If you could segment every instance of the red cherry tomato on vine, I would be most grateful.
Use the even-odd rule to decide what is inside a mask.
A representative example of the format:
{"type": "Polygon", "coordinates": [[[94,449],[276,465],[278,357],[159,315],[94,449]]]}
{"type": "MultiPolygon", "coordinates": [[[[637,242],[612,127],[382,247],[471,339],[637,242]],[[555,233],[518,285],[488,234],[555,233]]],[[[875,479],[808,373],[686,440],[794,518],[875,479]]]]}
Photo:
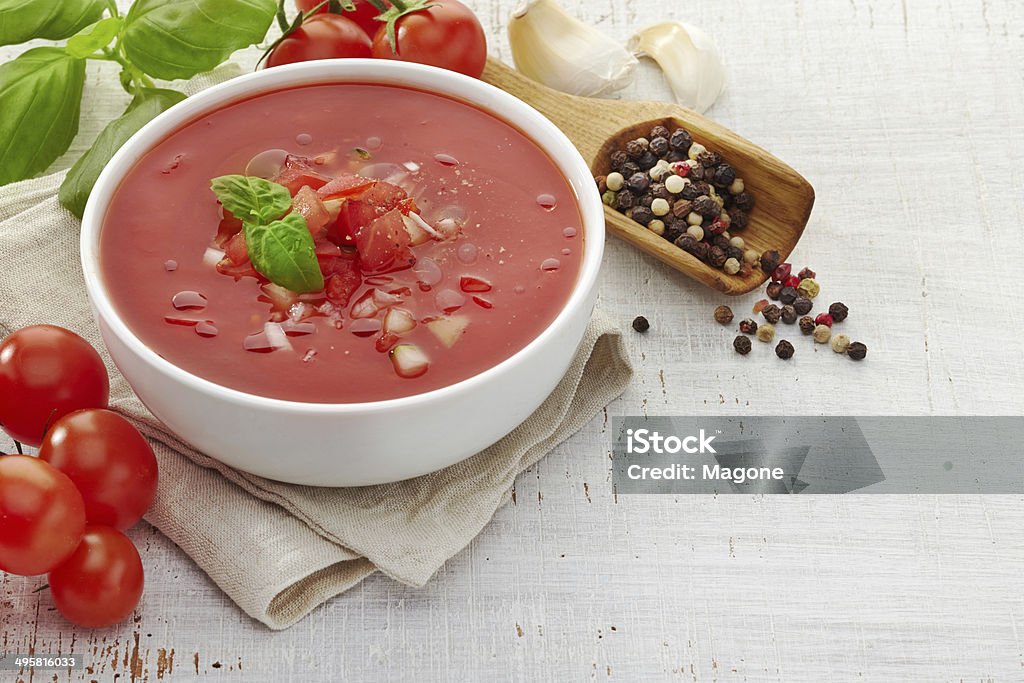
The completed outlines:
{"type": "Polygon", "coordinates": [[[280,42],[270,53],[266,61],[268,67],[313,60],[340,58],[367,58],[371,56],[371,41],[365,32],[354,22],[342,16],[333,14],[319,14],[310,18],[291,34],[280,42]]]}
{"type": "Polygon", "coordinates": [[[142,562],[134,545],[124,534],[110,527],[89,525],[86,529],[81,543],[70,558],[49,574],[48,581],[55,605],[60,613],[71,622],[87,628],[97,628],[113,625],[126,619],[138,604],[143,591],[144,579],[142,562]]]}
{"type": "Polygon", "coordinates": [[[105,525],[124,530],[135,524],[149,508],[155,496],[157,483],[157,463],[152,450],[146,440],[128,420],[109,410],[90,409],[75,412],[63,417],[50,428],[39,449],[39,457],[67,475],[82,493],[88,523],[105,525]]]}
{"type": "Polygon", "coordinates": [[[16,574],[28,576],[46,573],[68,558],[75,550],[82,538],[85,527],[85,510],[82,497],[71,480],[65,475],[47,463],[34,457],[21,455],[0,455],[0,570],[16,574]]]}
{"type": "MultiPolygon", "coordinates": [[[[487,50],[485,33],[479,21],[469,8],[456,0],[430,0],[429,7],[401,16],[395,24],[395,36],[397,45],[393,48],[387,36],[386,27],[382,26],[374,36],[372,53],[375,58],[394,59],[430,65],[455,71],[477,78],[482,74],[486,63],[487,50]]],[[[413,5],[412,0],[404,0],[404,4],[413,5]]]]}
{"type": "MultiPolygon", "coordinates": [[[[353,0],[355,11],[345,11],[340,15],[353,21],[358,25],[371,37],[375,34],[381,23],[375,19],[381,12],[366,0],[353,0]]],[[[308,12],[321,4],[321,0],[296,0],[295,4],[300,11],[308,12]]],[[[316,14],[328,13],[328,5],[324,2],[322,7],[317,10],[316,14]]]]}
{"type": "Polygon", "coordinates": [[[8,434],[23,443],[38,447],[48,426],[71,411],[87,408],[106,408],[109,396],[109,381],[106,369],[98,353],[82,338],[66,329],[49,325],[38,325],[24,328],[9,335],[0,345],[0,423],[8,434]]]}

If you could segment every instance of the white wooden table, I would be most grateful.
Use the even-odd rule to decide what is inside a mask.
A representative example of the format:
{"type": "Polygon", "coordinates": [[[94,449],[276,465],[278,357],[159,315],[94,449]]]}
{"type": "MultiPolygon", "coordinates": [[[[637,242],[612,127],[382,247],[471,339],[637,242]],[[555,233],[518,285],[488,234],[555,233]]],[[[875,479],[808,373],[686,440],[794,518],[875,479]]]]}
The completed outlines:
{"type": "MultiPolygon", "coordinates": [[[[409,589],[375,576],[286,632],[273,633],[245,616],[176,548],[150,527],[133,531],[147,567],[147,594],[133,622],[101,632],[71,629],[34,590],[42,581],[0,577],[0,651],[75,651],[91,663],[89,672],[37,674],[34,681],[216,680],[249,682],[372,680],[565,680],[820,681],[827,680],[1024,681],[1024,496],[618,497],[611,495],[607,417],[600,417],[518,480],[516,500],[423,590],[409,589]]],[[[710,320],[721,298],[613,239],[608,246],[601,305],[624,325],[642,313],[654,324],[647,336],[630,335],[637,376],[631,390],[607,409],[608,415],[663,414],[1021,414],[1024,407],[1024,353],[1020,247],[1024,229],[1024,5],[1006,1],[848,0],[566,1],[566,6],[623,40],[639,26],[673,16],[701,26],[718,38],[728,61],[731,85],[710,115],[781,156],[806,175],[817,190],[818,204],[794,260],[817,269],[826,301],[841,299],[852,308],[847,327],[871,347],[867,363],[854,364],[798,338],[796,359],[783,364],[761,345],[745,360],[730,351],[731,335],[710,320]]],[[[503,30],[512,0],[476,0],[472,3],[491,32],[493,53],[509,58],[503,30]]],[[[123,102],[94,95],[88,99],[78,150],[123,102]]],[[[659,73],[647,67],[626,97],[667,97],[659,73]]],[[[744,313],[757,296],[731,302],[744,313]]],[[[113,75],[91,69],[90,85],[113,75]]]]}

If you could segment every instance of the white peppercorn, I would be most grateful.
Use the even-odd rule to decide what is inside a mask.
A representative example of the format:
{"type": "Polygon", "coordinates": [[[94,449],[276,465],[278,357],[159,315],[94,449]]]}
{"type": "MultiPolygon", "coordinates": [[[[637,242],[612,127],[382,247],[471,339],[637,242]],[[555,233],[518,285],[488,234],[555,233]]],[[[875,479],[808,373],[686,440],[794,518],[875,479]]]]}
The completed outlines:
{"type": "Polygon", "coordinates": [[[775,335],[775,327],[769,323],[763,323],[757,327],[756,335],[759,340],[767,343],[772,341],[775,335]]]}
{"type": "Polygon", "coordinates": [[[832,331],[830,327],[826,325],[817,325],[814,329],[812,334],[815,342],[823,344],[828,342],[830,340],[832,331]]]}
{"type": "Polygon", "coordinates": [[[744,262],[752,265],[758,262],[760,258],[758,252],[752,249],[749,249],[744,252],[744,262]]]}
{"type": "Polygon", "coordinates": [[[672,174],[665,178],[664,183],[667,190],[674,194],[680,193],[685,187],[688,181],[684,178],[678,175],[672,174]]]}
{"type": "Polygon", "coordinates": [[[837,353],[840,354],[846,353],[851,343],[851,339],[845,334],[837,334],[832,340],[832,350],[837,353]]]}
{"type": "Polygon", "coordinates": [[[691,212],[687,217],[687,221],[690,225],[694,225],[699,226],[703,223],[703,217],[699,214],[695,212],[691,212]]]}
{"type": "Polygon", "coordinates": [[[671,171],[660,166],[656,165],[649,170],[648,173],[652,180],[659,181],[666,175],[671,171]]]}
{"type": "Polygon", "coordinates": [[[745,246],[745,242],[743,238],[739,236],[735,236],[730,238],[730,245],[736,248],[743,249],[745,246]]]}
{"type": "Polygon", "coordinates": [[[736,178],[733,182],[728,189],[731,194],[736,195],[741,193],[745,191],[745,186],[744,182],[742,178],[736,178]]]}
{"type": "Polygon", "coordinates": [[[689,235],[699,242],[703,240],[704,236],[704,232],[703,228],[699,225],[690,225],[686,231],[688,235],[689,235]]]}
{"type": "Polygon", "coordinates": [[[664,216],[668,214],[671,207],[667,200],[660,198],[655,198],[651,205],[651,211],[656,216],[664,216]]]}
{"type": "Polygon", "coordinates": [[[729,257],[725,262],[723,266],[723,270],[726,274],[733,275],[737,274],[740,269],[740,262],[735,258],[729,257]]]}
{"type": "Polygon", "coordinates": [[[606,182],[607,189],[616,192],[622,189],[625,181],[624,176],[620,173],[614,172],[607,175],[606,182]]]}
{"type": "Polygon", "coordinates": [[[688,154],[689,159],[695,161],[699,155],[707,151],[706,147],[696,142],[691,145],[688,154]]]}

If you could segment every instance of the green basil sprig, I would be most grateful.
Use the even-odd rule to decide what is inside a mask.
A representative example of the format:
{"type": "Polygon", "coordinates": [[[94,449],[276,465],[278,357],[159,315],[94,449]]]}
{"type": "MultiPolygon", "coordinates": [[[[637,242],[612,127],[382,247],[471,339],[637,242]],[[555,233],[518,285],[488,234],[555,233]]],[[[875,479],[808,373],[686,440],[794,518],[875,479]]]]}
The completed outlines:
{"type": "Polygon", "coordinates": [[[243,222],[244,235],[249,256],[255,270],[274,283],[297,293],[315,292],[324,288],[324,282],[315,253],[315,245],[303,215],[296,213],[283,214],[291,208],[292,200],[287,188],[262,178],[239,175],[227,175],[212,179],[211,188],[227,211],[243,222]]]}
{"type": "Polygon", "coordinates": [[[35,38],[58,40],[74,35],[84,27],[97,21],[106,7],[104,0],[0,0],[0,45],[11,45],[23,43],[35,38]]]}

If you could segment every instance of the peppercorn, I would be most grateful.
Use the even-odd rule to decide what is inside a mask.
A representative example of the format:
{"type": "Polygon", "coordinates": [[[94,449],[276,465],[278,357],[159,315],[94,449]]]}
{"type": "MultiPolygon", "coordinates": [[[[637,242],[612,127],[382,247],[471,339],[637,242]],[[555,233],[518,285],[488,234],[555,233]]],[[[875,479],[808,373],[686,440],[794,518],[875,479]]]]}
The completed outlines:
{"type": "Polygon", "coordinates": [[[742,267],[739,261],[736,258],[728,257],[722,267],[724,272],[729,275],[735,275],[741,271],[742,267]]]}
{"type": "Polygon", "coordinates": [[[798,276],[801,280],[810,278],[811,279],[816,278],[816,273],[808,267],[804,267],[799,273],[798,276]]]}
{"type": "Polygon", "coordinates": [[[692,144],[692,137],[688,131],[682,128],[677,128],[671,135],[669,139],[670,145],[672,149],[684,152],[688,151],[692,144]]]}
{"type": "Polygon", "coordinates": [[[749,217],[746,211],[735,207],[730,210],[729,214],[731,218],[731,224],[734,229],[739,230],[745,229],[749,223],[749,217]]]}
{"type": "Polygon", "coordinates": [[[726,163],[722,163],[715,168],[712,178],[712,182],[718,187],[727,188],[736,180],[736,172],[733,167],[726,163]]]}
{"type": "Polygon", "coordinates": [[[837,334],[832,340],[832,350],[837,353],[845,353],[852,342],[846,334],[837,334]]]}
{"type": "Polygon", "coordinates": [[[637,160],[647,152],[649,144],[647,140],[640,138],[639,139],[631,140],[626,143],[625,150],[628,156],[635,161],[637,160]]]}
{"type": "Polygon", "coordinates": [[[610,162],[613,169],[617,170],[629,160],[629,156],[624,150],[616,150],[610,154],[610,162]]]}
{"type": "Polygon", "coordinates": [[[685,199],[680,199],[673,204],[672,209],[673,215],[680,218],[685,218],[688,214],[692,212],[693,202],[685,199]]]}
{"type": "Polygon", "coordinates": [[[664,137],[653,137],[650,142],[650,146],[649,148],[651,152],[660,157],[666,155],[669,150],[669,141],[664,137]]]}
{"type": "Polygon", "coordinates": [[[818,324],[814,329],[812,334],[815,342],[825,344],[831,339],[831,329],[829,326],[818,324]]]}
{"type": "Polygon", "coordinates": [[[742,333],[747,334],[755,334],[758,329],[758,324],[754,320],[750,319],[745,319],[739,323],[739,329],[742,333]]]}
{"type": "Polygon", "coordinates": [[[798,322],[801,332],[805,335],[809,335],[813,333],[815,326],[814,320],[809,316],[802,316],[798,322]]]}
{"type": "Polygon", "coordinates": [[[765,323],[758,327],[756,335],[759,340],[767,343],[773,340],[775,333],[775,328],[773,324],[765,323]]]}
{"type": "Polygon", "coordinates": [[[708,263],[716,268],[721,268],[725,263],[728,258],[724,250],[717,246],[711,246],[708,252],[708,263]]]}
{"type": "Polygon", "coordinates": [[[729,187],[728,190],[731,195],[738,195],[744,192],[745,188],[745,184],[742,178],[737,177],[729,187]]]}
{"type": "Polygon", "coordinates": [[[710,241],[714,245],[726,251],[729,247],[729,240],[724,235],[720,234],[714,234],[710,241]]]}
{"type": "Polygon", "coordinates": [[[829,313],[835,322],[843,322],[848,317],[849,311],[847,306],[840,302],[834,302],[829,307],[829,313]]]}
{"type": "Polygon", "coordinates": [[[781,294],[783,287],[781,283],[775,282],[770,282],[766,288],[766,294],[770,299],[774,300],[778,300],[781,294]]]}
{"type": "Polygon", "coordinates": [[[693,201],[703,194],[698,183],[690,182],[680,191],[680,195],[683,199],[693,201]]]}
{"type": "Polygon", "coordinates": [[[700,260],[705,262],[708,260],[709,252],[709,246],[707,243],[698,241],[695,244],[691,253],[700,260]]]}
{"type": "Polygon", "coordinates": [[[704,231],[702,227],[698,225],[689,225],[687,228],[686,233],[694,239],[700,241],[704,239],[704,231]]]}
{"type": "Polygon", "coordinates": [[[813,309],[813,303],[811,300],[804,297],[798,296],[793,305],[799,315],[806,315],[813,309]]]}
{"type": "Polygon", "coordinates": [[[778,299],[784,304],[790,305],[794,303],[797,297],[797,290],[790,286],[784,286],[778,299]]]}
{"type": "MultiPolygon", "coordinates": [[[[684,233],[672,240],[675,245],[684,251],[692,254],[693,246],[698,241],[688,234],[684,233]]],[[[670,226],[666,231],[665,237],[667,238],[669,233],[672,229],[670,226]]]]}
{"type": "Polygon", "coordinates": [[[738,236],[731,236],[730,239],[730,246],[734,247],[741,250],[745,247],[745,241],[742,237],[738,236]]]}
{"type": "Polygon", "coordinates": [[[809,299],[814,299],[820,292],[820,286],[812,277],[807,279],[801,280],[797,289],[801,295],[809,299]]]}
{"type": "Polygon", "coordinates": [[[650,208],[655,216],[666,216],[670,211],[670,206],[669,202],[662,198],[656,198],[652,200],[650,208]]]}
{"type": "MultiPolygon", "coordinates": [[[[642,225],[647,226],[654,219],[655,215],[650,208],[643,206],[637,206],[633,208],[631,219],[642,225]]],[[[619,193],[623,195],[627,193],[619,193]]]]}
{"type": "Polygon", "coordinates": [[[743,259],[744,263],[748,265],[752,265],[759,262],[760,254],[756,250],[750,249],[746,249],[743,254],[743,259]]]}
{"type": "Polygon", "coordinates": [[[715,321],[723,325],[727,325],[732,322],[734,315],[730,307],[726,305],[719,305],[714,311],[714,317],[715,321]]]}
{"type": "Polygon", "coordinates": [[[655,199],[663,199],[670,203],[673,198],[671,193],[667,190],[665,185],[660,182],[651,183],[650,192],[655,199]]]}
{"type": "Polygon", "coordinates": [[[815,317],[815,325],[824,325],[830,328],[832,327],[834,320],[830,314],[826,313],[821,313],[815,317]]]}
{"type": "Polygon", "coordinates": [[[792,344],[786,340],[781,340],[775,348],[775,353],[780,359],[787,360],[793,357],[795,350],[792,344]]]}
{"type": "Polygon", "coordinates": [[[650,179],[648,175],[643,173],[638,172],[630,176],[626,181],[626,188],[637,195],[642,195],[647,192],[650,187],[650,179]]]}
{"type": "Polygon", "coordinates": [[[791,270],[791,265],[788,263],[783,263],[779,265],[772,271],[771,276],[772,281],[781,283],[790,276],[791,270]]]}
{"type": "Polygon", "coordinates": [[[761,311],[761,313],[765,320],[774,325],[778,322],[781,316],[781,310],[776,304],[770,304],[761,311]]]}
{"type": "Polygon", "coordinates": [[[654,126],[651,130],[650,135],[651,139],[658,138],[668,138],[670,134],[668,129],[663,125],[658,124],[654,126]]]}
{"type": "Polygon", "coordinates": [[[618,172],[611,172],[606,178],[606,183],[607,189],[616,192],[620,191],[623,187],[625,183],[624,176],[618,172]]]}
{"type": "Polygon", "coordinates": [[[762,253],[759,260],[762,271],[766,273],[772,273],[779,264],[780,262],[780,256],[778,251],[774,250],[769,250],[762,253]]]}
{"type": "Polygon", "coordinates": [[[721,210],[717,203],[707,195],[701,195],[695,199],[693,208],[694,212],[705,218],[711,218],[719,215],[721,210]]]}
{"type": "Polygon", "coordinates": [[[595,179],[598,189],[599,193],[604,193],[608,188],[606,180],[607,180],[607,176],[596,176],[595,179]]]}
{"type": "Polygon", "coordinates": [[[667,240],[674,243],[681,237],[685,235],[685,230],[680,226],[685,226],[685,222],[670,222],[666,221],[666,225],[663,237],[667,240]]]}
{"type": "MultiPolygon", "coordinates": [[[[753,274],[753,267],[750,263],[744,262],[741,263],[739,268],[738,275],[742,278],[746,278],[753,274]]],[[[729,263],[727,260],[727,265],[729,263]]]]}
{"type": "Polygon", "coordinates": [[[668,154],[664,157],[668,162],[673,163],[686,160],[687,156],[684,152],[675,150],[670,150],[668,154]]]}
{"type": "Polygon", "coordinates": [[[616,201],[615,206],[619,211],[624,212],[634,206],[636,200],[634,195],[627,191],[624,191],[617,193],[615,200],[616,201]]]}
{"type": "Polygon", "coordinates": [[[649,151],[647,151],[638,159],[636,161],[642,171],[647,171],[656,165],[659,159],[656,155],[649,151]]]}
{"type": "Polygon", "coordinates": [[[733,342],[733,347],[735,351],[741,355],[747,355],[751,350],[752,344],[748,336],[741,335],[737,335],[733,342]]]}
{"type": "Polygon", "coordinates": [[[797,288],[800,282],[800,278],[794,275],[791,275],[782,281],[784,287],[789,287],[795,289],[797,288]]]}
{"type": "Polygon", "coordinates": [[[705,151],[697,155],[697,161],[702,165],[706,167],[713,167],[722,163],[721,155],[716,152],[705,151]]]}
{"type": "Polygon", "coordinates": [[[606,205],[613,207],[617,206],[616,205],[617,195],[615,192],[609,190],[602,194],[602,202],[606,205]]]}
{"type": "Polygon", "coordinates": [[[754,197],[748,192],[744,191],[733,195],[733,201],[736,208],[749,212],[754,207],[754,197]]]}
{"type": "Polygon", "coordinates": [[[852,342],[847,349],[847,354],[852,360],[859,361],[863,360],[867,354],[867,349],[866,345],[860,342],[852,342]]]}
{"type": "Polygon", "coordinates": [[[665,224],[662,220],[654,219],[647,226],[647,228],[656,234],[660,236],[664,234],[665,230],[665,224]]]}
{"type": "Polygon", "coordinates": [[[647,193],[638,197],[635,204],[644,206],[650,208],[654,202],[654,198],[652,194],[647,193]]]}
{"type": "Polygon", "coordinates": [[[640,172],[640,168],[639,165],[632,161],[628,161],[621,165],[618,170],[623,176],[627,178],[636,173],[640,172]]]}
{"type": "Polygon", "coordinates": [[[665,178],[664,183],[666,190],[672,195],[679,194],[688,183],[688,180],[674,173],[665,178]]]}
{"type": "Polygon", "coordinates": [[[797,311],[795,309],[793,305],[784,305],[781,310],[781,318],[784,323],[792,325],[797,321],[798,317],[797,311]]]}
{"type": "Polygon", "coordinates": [[[726,230],[726,224],[717,218],[715,218],[709,223],[707,227],[708,231],[715,235],[722,235],[726,230]]]}
{"type": "Polygon", "coordinates": [[[744,253],[742,249],[736,247],[730,246],[726,251],[729,258],[734,259],[739,263],[743,262],[744,257],[744,253]]]}
{"type": "Polygon", "coordinates": [[[643,316],[638,316],[632,321],[632,326],[635,331],[642,333],[646,332],[649,328],[650,324],[647,318],[643,316]]]}
{"type": "Polygon", "coordinates": [[[769,301],[766,299],[762,299],[754,303],[752,311],[755,315],[761,313],[762,310],[769,305],[769,301]]]}

